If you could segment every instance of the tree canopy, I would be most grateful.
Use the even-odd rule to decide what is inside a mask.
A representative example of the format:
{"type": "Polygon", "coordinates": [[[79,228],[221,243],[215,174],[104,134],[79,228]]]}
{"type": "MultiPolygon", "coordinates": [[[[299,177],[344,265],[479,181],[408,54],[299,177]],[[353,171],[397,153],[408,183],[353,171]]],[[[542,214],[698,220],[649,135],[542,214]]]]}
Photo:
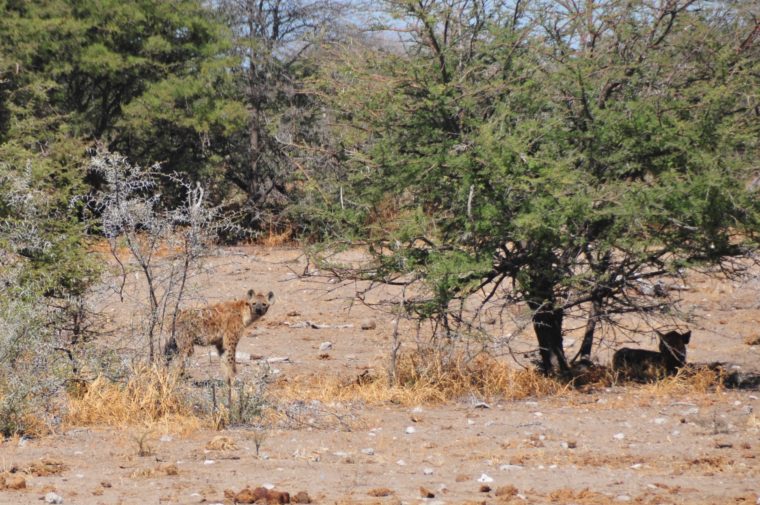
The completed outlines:
{"type": "Polygon", "coordinates": [[[544,370],[569,367],[562,345],[563,319],[571,310],[582,310],[588,320],[581,356],[589,356],[596,322],[617,322],[621,313],[667,311],[669,303],[636,289],[638,282],[679,274],[682,268],[703,264],[724,264],[730,258],[747,254],[757,244],[759,202],[749,189],[760,137],[758,20],[749,3],[716,4],[711,2],[490,2],[443,0],[426,2],[387,2],[398,21],[388,27],[404,32],[399,49],[387,55],[369,46],[330,72],[339,76],[331,102],[339,119],[366,133],[356,139],[350,200],[363,203],[350,211],[365,216],[356,221],[373,227],[370,236],[376,255],[374,265],[360,273],[374,279],[424,286],[407,307],[422,317],[437,319],[443,332],[464,328],[461,301],[475,294],[509,303],[524,302],[530,307],[544,370]]]}

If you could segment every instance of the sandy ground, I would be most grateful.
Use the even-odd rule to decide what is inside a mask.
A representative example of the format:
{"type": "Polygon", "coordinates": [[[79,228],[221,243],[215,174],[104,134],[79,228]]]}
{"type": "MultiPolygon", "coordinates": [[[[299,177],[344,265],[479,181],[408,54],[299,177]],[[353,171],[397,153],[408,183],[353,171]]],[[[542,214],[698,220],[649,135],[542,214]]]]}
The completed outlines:
{"type": "MultiPolygon", "coordinates": [[[[71,504],[225,503],[225,491],[267,485],[292,494],[305,490],[315,503],[518,503],[603,504],[607,503],[760,504],[760,391],[665,394],[653,388],[624,388],[617,386],[588,393],[513,401],[489,399],[485,409],[478,398],[466,398],[441,406],[351,405],[352,421],[327,423],[318,427],[294,426],[269,429],[257,455],[258,434],[251,430],[200,431],[187,436],[158,433],[150,435],[150,456],[137,456],[136,429],[67,427],[51,437],[6,441],[0,445],[0,471],[52,460],[64,463],[64,470],[40,477],[28,472],[26,490],[0,492],[0,504],[44,503],[44,496],[52,491],[71,504]],[[206,450],[206,444],[219,434],[229,437],[238,448],[230,450],[206,450]]],[[[332,284],[322,277],[300,277],[307,262],[297,249],[231,248],[209,261],[210,272],[193,280],[200,300],[211,302],[240,296],[249,288],[276,292],[277,302],[240,344],[238,351],[268,358],[289,358],[271,364],[277,378],[330,375],[352,379],[368,369],[382,375],[393,331],[392,317],[351,301],[358,286],[332,284]],[[361,320],[375,319],[376,329],[360,330],[361,320]],[[324,341],[333,344],[327,353],[319,348],[324,341]],[[304,321],[331,327],[315,328],[304,321]]],[[[760,372],[760,346],[746,345],[745,340],[760,333],[757,275],[740,282],[715,282],[694,274],[683,293],[682,308],[693,313],[690,362],[726,361],[746,371],[760,372]]],[[[195,379],[220,378],[218,359],[199,347],[189,370],[195,379]]],[[[98,301],[100,308],[125,325],[137,313],[111,295],[98,301]]],[[[255,361],[240,361],[239,374],[244,378],[258,371],[255,361]]],[[[533,344],[529,334],[511,342],[518,351],[528,350],[533,344]]],[[[655,348],[653,338],[638,338],[642,347],[655,348]]],[[[609,351],[602,345],[597,358],[603,362],[609,359],[609,351]]]]}

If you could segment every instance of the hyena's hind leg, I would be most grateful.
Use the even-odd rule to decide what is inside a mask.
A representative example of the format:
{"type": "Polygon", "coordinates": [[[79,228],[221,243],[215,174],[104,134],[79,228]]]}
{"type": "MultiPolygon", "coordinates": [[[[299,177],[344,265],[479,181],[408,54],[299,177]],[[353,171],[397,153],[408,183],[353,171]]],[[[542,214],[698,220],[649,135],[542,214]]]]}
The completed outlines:
{"type": "Polygon", "coordinates": [[[164,347],[164,358],[167,366],[172,366],[179,370],[180,375],[184,375],[186,371],[187,363],[195,350],[192,342],[182,338],[177,338],[177,336],[171,336],[164,347]]]}

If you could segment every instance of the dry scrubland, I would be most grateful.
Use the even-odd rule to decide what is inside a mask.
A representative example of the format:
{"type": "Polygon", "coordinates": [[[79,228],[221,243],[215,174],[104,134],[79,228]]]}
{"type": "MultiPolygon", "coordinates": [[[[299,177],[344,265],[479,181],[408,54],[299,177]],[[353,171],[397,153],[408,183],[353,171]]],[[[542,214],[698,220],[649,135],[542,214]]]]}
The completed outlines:
{"type": "MultiPolygon", "coordinates": [[[[198,347],[190,368],[190,382],[151,368],[141,368],[125,388],[100,379],[70,397],[63,423],[43,438],[5,440],[0,447],[0,504],[38,503],[45,498],[79,504],[218,503],[254,500],[259,485],[290,493],[291,501],[346,504],[453,503],[701,504],[760,503],[760,392],[723,390],[710,372],[677,377],[655,384],[623,387],[608,378],[590,387],[574,389],[524,370],[522,353],[534,346],[532,333],[516,336],[507,346],[492,348],[502,359],[483,357],[419,374],[420,355],[413,353],[413,327],[402,321],[398,331],[405,341],[398,371],[403,387],[388,388],[385,376],[394,323],[392,315],[352,302],[357,285],[340,285],[318,275],[302,276],[307,262],[297,249],[249,247],[223,250],[208,263],[208,272],[193,279],[198,304],[241,296],[250,288],[275,291],[278,301],[239,345],[239,378],[251,388],[265,373],[270,381],[256,426],[228,426],[219,432],[224,415],[198,416],[191,401],[209,380],[222,377],[217,357],[198,347]]],[[[742,282],[715,282],[694,274],[682,294],[681,309],[693,314],[690,362],[725,361],[749,371],[760,372],[760,304],[756,301],[760,282],[753,276],[742,282]]],[[[112,342],[130,348],[130,326],[139,315],[135,299],[103,294],[93,302],[108,315],[112,342]]],[[[605,364],[611,355],[609,343],[598,348],[598,359],[605,364]]],[[[640,346],[655,349],[655,339],[639,336],[640,346]]],[[[270,501],[283,501],[284,496],[269,492],[270,501]]],[[[580,339],[573,333],[567,341],[577,347],[580,339]]],[[[390,294],[380,290],[370,295],[378,299],[390,294]]],[[[493,325],[498,336],[510,328],[493,325]]]]}

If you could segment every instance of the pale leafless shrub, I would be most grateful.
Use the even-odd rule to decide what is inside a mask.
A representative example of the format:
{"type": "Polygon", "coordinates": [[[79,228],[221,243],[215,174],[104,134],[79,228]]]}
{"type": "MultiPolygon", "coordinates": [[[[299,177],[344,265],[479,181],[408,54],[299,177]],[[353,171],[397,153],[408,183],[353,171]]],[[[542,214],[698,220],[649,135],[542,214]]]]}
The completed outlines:
{"type": "Polygon", "coordinates": [[[200,270],[203,257],[208,255],[220,232],[234,228],[230,218],[224,215],[221,208],[208,205],[203,188],[198,183],[194,185],[176,174],[162,173],[158,164],[146,168],[131,164],[122,154],[99,152],[91,159],[90,170],[104,181],[101,189],[87,198],[87,204],[97,217],[95,223],[108,240],[111,252],[120,269],[120,284],[115,288],[123,302],[128,273],[135,272],[142,278],[145,290],[142,305],[145,312],[141,327],[137,329],[150,362],[154,362],[161,345],[174,330],[175,315],[180,304],[186,295],[188,279],[200,270]],[[171,199],[160,192],[173,187],[176,197],[171,199]],[[119,254],[125,248],[129,258],[126,263],[119,254]]]}

